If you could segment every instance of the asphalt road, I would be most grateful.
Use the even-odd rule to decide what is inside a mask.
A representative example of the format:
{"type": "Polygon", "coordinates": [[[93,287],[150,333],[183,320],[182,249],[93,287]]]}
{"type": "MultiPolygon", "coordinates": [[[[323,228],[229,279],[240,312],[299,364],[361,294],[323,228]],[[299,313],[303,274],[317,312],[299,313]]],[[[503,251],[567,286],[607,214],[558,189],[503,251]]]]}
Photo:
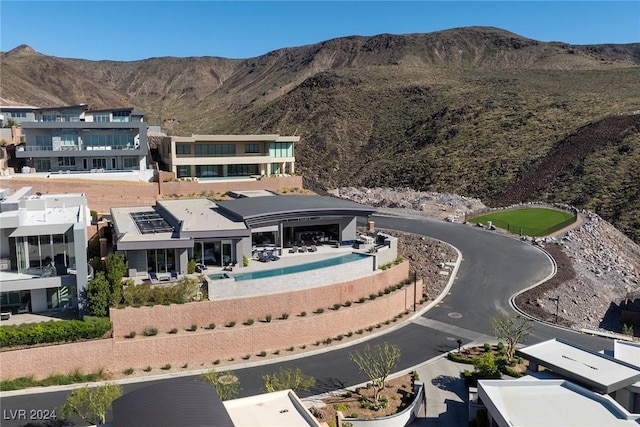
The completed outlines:
{"type": "MultiPolygon", "coordinates": [[[[426,219],[414,219],[378,216],[375,220],[377,228],[385,228],[425,235],[450,243],[461,251],[463,259],[454,284],[450,292],[441,303],[410,323],[384,334],[348,347],[335,349],[306,357],[234,370],[242,386],[241,397],[261,393],[263,387],[262,376],[276,371],[280,368],[296,367],[317,379],[316,387],[309,392],[297,393],[302,397],[318,394],[347,386],[364,383],[367,379],[349,359],[349,354],[360,349],[367,343],[373,345],[383,342],[397,345],[403,351],[396,371],[405,370],[456,348],[458,338],[465,344],[474,341],[482,342],[493,337],[489,320],[499,312],[515,313],[509,301],[514,294],[543,280],[553,271],[553,264],[546,254],[531,245],[498,233],[464,225],[426,219]]],[[[51,410],[63,404],[69,392],[65,391],[3,397],[0,402],[2,412],[0,422],[3,427],[57,425],[34,419],[16,419],[17,410],[24,410],[27,417],[35,410],[51,410]]],[[[606,339],[577,333],[536,322],[533,334],[527,337],[527,345],[553,338],[562,338],[595,350],[612,349],[612,342],[606,339]]],[[[124,385],[124,393],[150,384],[150,382],[124,385]]],[[[171,378],[163,381],[191,381],[194,377],[171,378]]],[[[72,420],[78,425],[87,425],[81,420],[72,420]]]]}

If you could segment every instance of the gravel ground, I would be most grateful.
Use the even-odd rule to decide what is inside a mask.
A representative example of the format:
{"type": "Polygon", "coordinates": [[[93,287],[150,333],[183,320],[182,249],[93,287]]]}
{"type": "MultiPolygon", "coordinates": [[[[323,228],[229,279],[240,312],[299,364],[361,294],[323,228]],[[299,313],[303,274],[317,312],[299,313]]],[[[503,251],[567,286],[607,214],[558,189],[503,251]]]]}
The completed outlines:
{"type": "MultiPolygon", "coordinates": [[[[640,293],[640,247],[610,224],[593,212],[581,211],[581,220],[576,227],[557,236],[527,241],[545,248],[556,261],[558,272],[552,279],[538,287],[519,295],[515,303],[523,310],[534,317],[551,322],[556,321],[556,298],[558,298],[558,323],[576,329],[621,332],[620,305],[629,293],[640,293]]],[[[486,208],[481,201],[451,194],[428,193],[418,192],[408,189],[395,189],[382,188],[370,189],[349,187],[332,190],[334,195],[386,210],[406,214],[453,220],[461,218],[466,214],[486,208]]],[[[431,300],[446,284],[435,260],[454,260],[453,250],[424,237],[393,232],[400,237],[400,253],[412,262],[412,269],[428,283],[427,294],[431,300]]]]}

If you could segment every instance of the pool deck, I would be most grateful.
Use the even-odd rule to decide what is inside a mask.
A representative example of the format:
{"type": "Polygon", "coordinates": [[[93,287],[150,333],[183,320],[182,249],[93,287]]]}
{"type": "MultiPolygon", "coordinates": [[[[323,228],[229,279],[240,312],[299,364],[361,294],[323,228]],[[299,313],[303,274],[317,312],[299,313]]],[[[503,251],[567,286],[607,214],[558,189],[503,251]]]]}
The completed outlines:
{"type": "MultiPolygon", "coordinates": [[[[335,266],[267,278],[241,281],[237,282],[232,279],[212,280],[209,292],[210,299],[228,299],[269,294],[289,292],[294,289],[302,289],[330,284],[345,280],[345,263],[335,266]]],[[[225,272],[231,275],[238,273],[247,273],[303,264],[340,256],[354,252],[354,249],[349,246],[338,248],[327,246],[319,246],[317,252],[309,253],[300,253],[290,254],[285,247],[278,261],[261,262],[256,259],[251,260],[248,267],[235,268],[230,272],[225,272]]],[[[374,274],[373,268],[369,269],[364,266],[365,273],[358,273],[357,268],[352,268],[354,277],[361,277],[367,273],[374,274]]],[[[209,269],[206,273],[211,274],[223,272],[222,268],[209,269]]],[[[359,270],[363,270],[362,266],[359,270]]]]}

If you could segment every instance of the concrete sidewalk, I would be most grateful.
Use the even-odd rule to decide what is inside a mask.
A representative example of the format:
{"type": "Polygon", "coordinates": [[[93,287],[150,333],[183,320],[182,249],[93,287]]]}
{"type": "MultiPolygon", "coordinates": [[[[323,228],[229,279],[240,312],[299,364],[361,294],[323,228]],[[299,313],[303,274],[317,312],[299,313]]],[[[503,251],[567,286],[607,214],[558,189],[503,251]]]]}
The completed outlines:
{"type": "Polygon", "coordinates": [[[410,426],[415,427],[468,427],[467,390],[460,374],[466,369],[473,369],[472,366],[450,361],[445,357],[440,357],[421,366],[416,369],[421,381],[425,382],[425,390],[427,398],[426,415],[423,407],[420,411],[418,416],[410,426]]]}

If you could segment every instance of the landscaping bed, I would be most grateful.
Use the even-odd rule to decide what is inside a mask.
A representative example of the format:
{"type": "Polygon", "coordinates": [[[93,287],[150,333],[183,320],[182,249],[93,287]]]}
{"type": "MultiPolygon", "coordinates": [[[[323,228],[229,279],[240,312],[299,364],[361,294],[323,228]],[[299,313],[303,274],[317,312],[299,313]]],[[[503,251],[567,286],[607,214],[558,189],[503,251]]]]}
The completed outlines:
{"type": "Polygon", "coordinates": [[[411,374],[407,374],[400,377],[386,381],[386,385],[381,394],[381,400],[386,399],[387,403],[386,407],[376,410],[370,407],[363,407],[362,401],[368,401],[373,395],[373,388],[361,387],[353,391],[344,391],[338,392],[333,396],[322,399],[324,407],[314,407],[310,409],[313,415],[321,422],[326,422],[331,426],[335,426],[336,411],[341,411],[345,418],[349,418],[370,419],[383,417],[400,412],[409,406],[412,402],[414,398],[411,383],[411,374]]]}

